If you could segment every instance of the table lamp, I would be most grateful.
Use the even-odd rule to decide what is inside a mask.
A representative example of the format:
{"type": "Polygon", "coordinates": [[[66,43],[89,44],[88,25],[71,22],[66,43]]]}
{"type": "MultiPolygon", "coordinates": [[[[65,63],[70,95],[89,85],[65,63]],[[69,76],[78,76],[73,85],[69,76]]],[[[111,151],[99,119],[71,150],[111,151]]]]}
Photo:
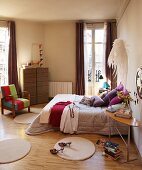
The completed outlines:
{"type": "Polygon", "coordinates": [[[107,89],[111,86],[107,83],[109,82],[103,82],[102,88],[107,89]]]}

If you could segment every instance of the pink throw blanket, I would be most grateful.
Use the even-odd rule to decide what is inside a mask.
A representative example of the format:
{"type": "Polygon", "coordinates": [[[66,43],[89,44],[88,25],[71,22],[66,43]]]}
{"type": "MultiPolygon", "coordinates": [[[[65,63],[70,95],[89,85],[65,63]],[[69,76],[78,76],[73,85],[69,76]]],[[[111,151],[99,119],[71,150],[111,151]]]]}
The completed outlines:
{"type": "Polygon", "coordinates": [[[71,104],[73,102],[68,101],[66,102],[59,102],[54,105],[51,109],[51,111],[49,119],[49,124],[50,124],[54,127],[60,127],[60,123],[62,114],[64,109],[67,105],[71,104]]]}

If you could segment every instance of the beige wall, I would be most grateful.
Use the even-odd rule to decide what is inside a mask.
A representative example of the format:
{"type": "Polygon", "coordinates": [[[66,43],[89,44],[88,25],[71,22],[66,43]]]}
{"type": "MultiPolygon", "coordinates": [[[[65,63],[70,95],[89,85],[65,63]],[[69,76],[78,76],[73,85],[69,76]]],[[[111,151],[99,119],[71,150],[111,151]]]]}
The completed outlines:
{"type": "MultiPolygon", "coordinates": [[[[136,72],[138,67],[142,67],[142,44],[141,46],[142,40],[142,9],[142,1],[140,0],[131,0],[124,14],[118,24],[118,37],[124,40],[128,55],[128,68],[127,83],[127,87],[131,92],[132,97],[133,95],[133,99],[136,99],[135,95],[134,97],[134,92],[136,92],[136,87],[135,80],[136,72]]],[[[139,99],[139,104],[135,105],[133,101],[132,105],[133,115],[136,119],[142,121],[142,99],[139,99]]],[[[142,128],[135,128],[134,131],[134,138],[137,146],[142,156],[142,128]]]]}
{"type": "Polygon", "coordinates": [[[51,22],[46,24],[44,30],[44,43],[46,56],[45,54],[45,64],[49,69],[49,80],[52,81],[69,81],[73,82],[73,90],[75,93],[75,23],[73,22],[62,22],[54,23],[51,22]]]}
{"type": "Polygon", "coordinates": [[[21,64],[26,64],[27,62],[31,62],[32,58],[32,44],[35,43],[42,43],[43,45],[44,35],[44,25],[42,23],[38,22],[25,21],[21,20],[17,20],[16,23],[16,30],[17,48],[17,52],[18,66],[21,66],[21,64]]]}
{"type": "Polygon", "coordinates": [[[16,23],[16,33],[17,45],[17,49],[18,67],[19,67],[23,64],[25,64],[32,61],[32,44],[35,43],[42,43],[44,48],[44,66],[47,66],[49,69],[49,81],[69,81],[73,82],[73,92],[75,92],[75,23],[70,21],[62,22],[50,22],[45,24],[38,22],[34,22],[21,20],[17,20],[16,23]]]}

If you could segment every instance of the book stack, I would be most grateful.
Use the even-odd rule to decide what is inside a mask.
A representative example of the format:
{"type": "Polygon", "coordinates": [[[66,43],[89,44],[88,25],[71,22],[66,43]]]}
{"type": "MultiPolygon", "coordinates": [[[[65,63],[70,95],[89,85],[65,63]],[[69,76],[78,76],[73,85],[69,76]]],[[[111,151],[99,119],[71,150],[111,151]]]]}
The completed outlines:
{"type": "Polygon", "coordinates": [[[119,112],[114,113],[115,116],[123,118],[127,118],[128,119],[132,117],[132,115],[130,111],[128,110],[120,109],[119,112]]]}
{"type": "Polygon", "coordinates": [[[114,159],[112,160],[116,160],[120,158],[120,154],[121,152],[119,148],[119,144],[113,143],[110,141],[106,141],[104,145],[104,150],[105,154],[111,157],[112,158],[114,159]]]}

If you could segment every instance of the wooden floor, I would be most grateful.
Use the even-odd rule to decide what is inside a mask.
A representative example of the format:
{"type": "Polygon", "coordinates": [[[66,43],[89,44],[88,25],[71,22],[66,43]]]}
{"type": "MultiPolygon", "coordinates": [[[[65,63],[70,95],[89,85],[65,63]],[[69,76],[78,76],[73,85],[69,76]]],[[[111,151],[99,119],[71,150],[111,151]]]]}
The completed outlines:
{"type": "MultiPolygon", "coordinates": [[[[54,145],[57,141],[63,138],[70,136],[71,135],[66,135],[59,132],[49,132],[44,134],[33,136],[29,136],[25,134],[25,129],[29,126],[27,125],[19,124],[15,123],[10,115],[8,115],[4,116],[0,114],[0,140],[17,137],[25,139],[31,142],[32,146],[30,153],[27,156],[20,160],[12,163],[6,164],[0,164],[0,170],[68,170],[66,169],[73,170],[127,170],[142,170],[142,164],[140,160],[140,157],[139,159],[134,161],[130,161],[129,163],[123,163],[124,159],[126,156],[126,150],[125,146],[119,136],[112,137],[112,141],[120,144],[120,148],[123,152],[122,153],[122,158],[118,161],[114,161],[103,156],[102,153],[102,148],[100,148],[97,144],[96,146],[96,141],[101,138],[106,138],[107,140],[107,136],[103,136],[94,134],[85,134],[73,135],[71,136],[76,136],[83,137],[87,139],[88,139],[94,143],[96,147],[96,151],[94,155],[90,158],[86,160],[82,161],[71,161],[62,159],[56,155],[52,155],[49,151],[54,145]]],[[[131,159],[138,157],[138,154],[135,147],[133,143],[131,143],[130,156],[131,159]]],[[[39,112],[41,108],[40,107],[44,107],[41,105],[38,109],[38,111],[36,108],[32,108],[32,111],[37,111],[39,112]]]]}

